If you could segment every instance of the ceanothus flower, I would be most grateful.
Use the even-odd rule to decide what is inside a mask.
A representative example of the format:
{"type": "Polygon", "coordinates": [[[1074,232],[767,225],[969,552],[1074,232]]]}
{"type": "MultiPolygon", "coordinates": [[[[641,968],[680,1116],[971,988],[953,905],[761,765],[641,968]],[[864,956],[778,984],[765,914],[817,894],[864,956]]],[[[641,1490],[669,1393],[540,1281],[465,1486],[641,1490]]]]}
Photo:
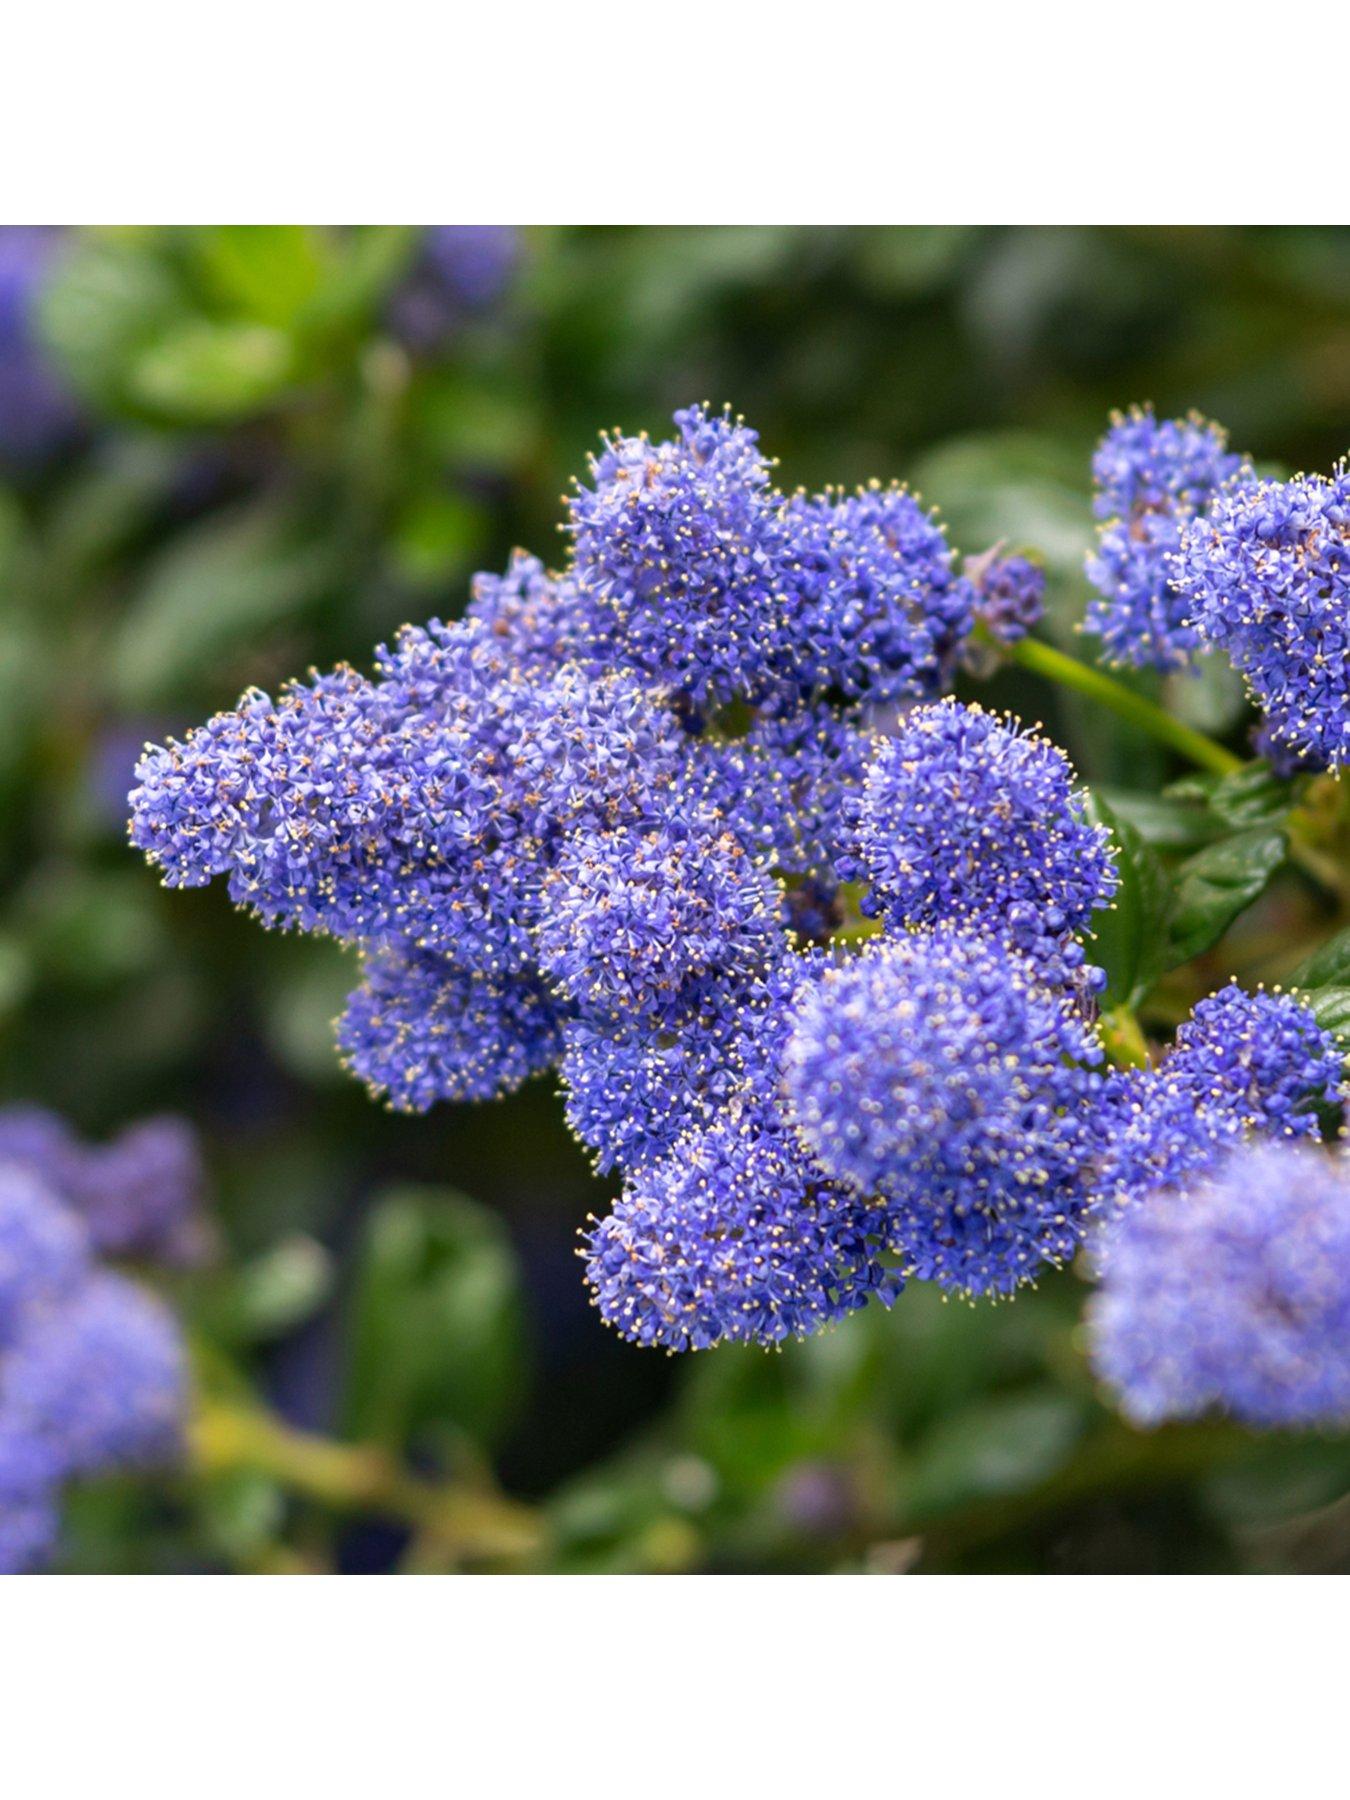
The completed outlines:
{"type": "Polygon", "coordinates": [[[874,1241],[878,1211],[822,1177],[786,1132],[761,1129],[752,1116],[734,1110],[702,1132],[686,1134],[669,1158],[631,1180],[610,1214],[589,1233],[584,1253],[593,1298],[606,1322],[635,1343],[677,1351],[737,1340],[775,1345],[790,1337],[803,1337],[861,1307],[874,1293],[888,1305],[902,1283],[879,1262],[874,1241]]]}
{"type": "Polygon", "coordinates": [[[1350,1169],[1343,1156],[1277,1141],[1236,1148],[1200,1180],[1164,1191],[1125,1211],[1097,1246],[1101,1285],[1088,1307],[1088,1337],[1093,1366],[1127,1417],[1144,1427],[1220,1409],[1257,1428],[1343,1426],[1350,1421],[1350,1169]]]}
{"type": "Polygon", "coordinates": [[[969,1293],[1004,1292],[1069,1259],[1082,1239],[1110,1124],[1106,1084],[1089,1066],[1102,1058],[1095,1038],[1067,997],[1044,987],[1024,959],[980,937],[936,931],[871,943],[849,960],[824,964],[797,992],[784,1062],[783,1084],[788,1107],[805,1143],[829,1176],[885,1204],[887,1238],[909,1274],[969,1293]]]}
{"type": "Polygon", "coordinates": [[[187,1399],[184,1351],[176,1320],[154,1296],[116,1273],[97,1271],[62,1306],[35,1310],[0,1362],[0,1419],[50,1445],[63,1476],[88,1475],[103,1469],[134,1467],[172,1460],[179,1452],[187,1399]]]}
{"type": "Polygon", "coordinates": [[[591,609],[594,635],[642,675],[683,692],[699,709],[762,695],[778,688],[792,659],[795,605],[785,586],[787,541],[782,499],[770,488],[769,465],[758,448],[758,434],[730,416],[694,406],[675,414],[678,439],[654,445],[646,436],[605,438],[602,454],[591,459],[592,488],[578,485],[569,505],[574,575],[591,609]]]}
{"type": "Polygon", "coordinates": [[[1172,575],[1198,631],[1211,643],[1226,651],[1264,713],[1269,736],[1287,752],[1335,770],[1350,757],[1350,468],[1341,465],[1330,478],[1302,476],[1285,483],[1271,481],[1231,487],[1183,533],[1172,575]]]}
{"type": "Polygon", "coordinates": [[[1041,565],[1020,554],[1005,555],[996,547],[980,556],[965,558],[964,573],[975,592],[975,614],[993,637],[1003,643],[1012,644],[1026,636],[1043,617],[1046,574],[1041,565]]]}
{"type": "Polygon", "coordinates": [[[11,476],[40,470],[76,440],[81,428],[81,413],[40,341],[36,317],[39,300],[50,278],[65,235],[59,228],[39,226],[0,226],[0,470],[11,476]]]}
{"type": "Polygon", "coordinates": [[[508,225],[441,225],[424,229],[412,269],[391,297],[388,308],[389,324],[399,339],[414,353],[433,354],[445,349],[468,318],[488,311],[503,298],[521,261],[518,229],[508,225]]]}
{"type": "MultiPolygon", "coordinates": [[[[169,1312],[143,1288],[98,1264],[88,1228],[73,1207],[25,1163],[0,1155],[0,1573],[25,1571],[48,1561],[57,1541],[61,1485],[73,1477],[172,1459],[179,1454],[187,1401],[186,1357],[179,1327],[169,1312]]],[[[10,1146],[50,1152],[64,1148],[44,1117],[33,1108],[25,1119],[11,1119],[10,1146]]]]}
{"type": "Polygon", "coordinates": [[[695,981],[753,976],[783,945],[779,889],[762,861],[748,854],[737,836],[699,808],[681,805],[677,798],[656,826],[573,836],[545,880],[535,942],[542,969],[560,993],[590,1015],[669,1017],[695,981]]]}
{"type": "Polygon", "coordinates": [[[1204,515],[1226,483],[1251,477],[1241,458],[1227,451],[1223,429],[1195,414],[1183,419],[1158,422],[1151,408],[1137,408],[1115,416],[1092,461],[1096,485],[1095,514],[1103,522],[1095,552],[1088,558],[1087,577],[1099,596],[1089,605],[1084,628],[1102,639],[1106,658],[1113,663],[1166,670],[1185,666],[1202,640],[1186,596],[1176,583],[1173,559],[1188,523],[1204,515]]]}
{"type": "Polygon", "coordinates": [[[336,1032],[339,1052],[352,1071],[396,1110],[420,1112],[441,1101],[478,1101],[509,1093],[556,1062],[561,1050],[560,1008],[536,976],[489,976],[458,967],[431,952],[386,950],[367,957],[362,985],[351,995],[336,1032]]]}
{"type": "Polygon", "coordinates": [[[50,1189],[27,1168],[0,1155],[0,1355],[18,1337],[31,1313],[58,1306],[86,1280],[90,1269],[91,1251],[87,1233],[75,1215],[56,1200],[50,1189]]]}
{"type": "Polygon", "coordinates": [[[1177,1186],[1213,1167],[1229,1149],[1249,1138],[1316,1139],[1320,1131],[1319,1108],[1343,1109],[1347,1095],[1341,1053],[1333,1036],[1320,1027],[1311,1012],[1293,995],[1261,991],[1251,995],[1231,984],[1196,1004],[1192,1018],[1179,1027],[1174,1045],[1157,1069],[1130,1070],[1115,1076],[1120,1120],[1112,1141],[1104,1185],[1118,1202],[1131,1203],[1161,1188],[1177,1186]]]}
{"type": "Polygon", "coordinates": [[[166,1115],[135,1122],[106,1144],[84,1144],[61,1117],[37,1106],[16,1105],[0,1108],[0,1164],[25,1169],[78,1216],[95,1251],[102,1255],[184,1267],[203,1261],[212,1248],[212,1234],[202,1204],[204,1177],[196,1134],[185,1120],[166,1115]]]}
{"type": "Polygon", "coordinates": [[[805,682],[878,704],[937,693],[948,683],[958,649],[974,624],[974,590],[955,570],[953,553],[941,526],[908,489],[875,483],[850,495],[794,496],[787,508],[792,534],[793,586],[801,602],[804,649],[798,653],[805,682]]]}
{"type": "Polygon", "coordinates": [[[993,713],[949,700],[912,711],[894,736],[878,741],[856,811],[857,874],[871,883],[868,910],[882,913],[891,928],[978,924],[1006,939],[1040,964],[1048,978],[1063,982],[1082,965],[1083,954],[1073,935],[1085,929],[1093,912],[1111,899],[1117,881],[1108,832],[1084,822],[1069,763],[1058,747],[993,713]]]}

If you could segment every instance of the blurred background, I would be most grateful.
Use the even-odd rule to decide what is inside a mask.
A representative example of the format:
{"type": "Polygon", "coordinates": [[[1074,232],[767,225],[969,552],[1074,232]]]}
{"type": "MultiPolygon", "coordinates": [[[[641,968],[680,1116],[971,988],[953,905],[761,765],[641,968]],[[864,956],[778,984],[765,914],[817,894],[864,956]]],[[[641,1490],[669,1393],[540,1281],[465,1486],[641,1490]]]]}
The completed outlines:
{"type": "MultiPolygon", "coordinates": [[[[202,1133],[221,1242],[215,1262],[179,1287],[204,1366],[259,1393],[298,1426],[392,1445],[425,1468],[493,1469],[507,1491],[544,1508],[554,1570],[1160,1571],[1350,1567],[1350,1446],[1318,1439],[1237,1443],[1222,1428],[1152,1441],[1124,1430],[1098,1402],[1073,1336],[1084,1289],[1069,1273],[1003,1307],[946,1305],[923,1289],[804,1346],[669,1359],[619,1343],[586,1305],[576,1228],[607,1200],[543,1082],[494,1107],[442,1108],[420,1120],[386,1114],[337,1065],[330,1025],[355,977],[344,953],[320,942],[265,935],[216,889],[167,895],[125,844],[125,799],[139,747],[314,664],[357,663],[404,620],[458,614],[475,569],[500,569],[517,543],[558,559],[559,497],[604,426],[662,433],[676,405],[728,401],[758,428],[788,487],[904,477],[941,508],[957,547],[973,554],[998,539],[1039,552],[1050,573],[1050,633],[1071,648],[1091,530],[1089,456],[1112,407],[1150,399],[1167,415],[1198,406],[1271,467],[1326,469],[1350,440],[1350,232],[1331,229],[264,229],[0,231],[0,1058],[4,1100],[41,1101],[96,1137],[145,1112],[180,1111],[202,1133]]],[[[399,1528],[299,1508],[264,1477],[231,1475],[169,1491],[106,1484],[79,1495],[67,1520],[66,1567],[395,1567],[406,1546],[399,1528]]],[[[1023,678],[1001,675],[990,696],[1045,722],[1088,777],[1127,797],[1173,774],[1152,749],[1023,678]]],[[[1230,678],[1210,670],[1168,694],[1193,721],[1241,743],[1243,706],[1230,678]]],[[[1260,969],[1281,917],[1258,906],[1216,975],[1260,969]]]]}

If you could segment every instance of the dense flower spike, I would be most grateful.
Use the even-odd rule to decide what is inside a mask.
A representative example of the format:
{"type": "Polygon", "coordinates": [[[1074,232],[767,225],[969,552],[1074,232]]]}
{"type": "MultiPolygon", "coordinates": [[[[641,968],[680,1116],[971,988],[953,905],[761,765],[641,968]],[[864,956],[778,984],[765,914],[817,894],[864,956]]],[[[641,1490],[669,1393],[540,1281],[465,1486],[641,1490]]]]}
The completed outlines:
{"type": "Polygon", "coordinates": [[[1165,670],[1186,665],[1201,641],[1188,599],[1175,583],[1173,558],[1187,524],[1203,515],[1225,483],[1251,477],[1241,458],[1227,451],[1223,430],[1198,416],[1159,422],[1150,408],[1137,408],[1116,417],[1094,456],[1093,471],[1097,492],[1094,509],[1102,524],[1095,553],[1089,558],[1087,574],[1099,597],[1089,606],[1085,628],[1101,638],[1108,661],[1165,670]]]}
{"type": "Polygon", "coordinates": [[[1168,1191],[1125,1213],[1100,1245],[1101,1287],[1088,1307],[1089,1340],[1094,1367],[1132,1421],[1146,1426],[1219,1408],[1256,1427],[1343,1425],[1350,1421],[1350,1168],[1342,1157],[1301,1146],[1266,1144],[1237,1149],[1201,1184],[1168,1191]]]}
{"type": "MultiPolygon", "coordinates": [[[[140,1287],[96,1263],[90,1229],[71,1200],[91,1154],[53,1118],[34,1109],[10,1109],[0,1133],[0,1573],[39,1567],[56,1547],[60,1486],[71,1477],[173,1458],[179,1451],[187,1398],[186,1357],[178,1328],[168,1311],[140,1287]],[[64,1186],[60,1192],[36,1170],[42,1156],[64,1186]]],[[[90,1210],[91,1224],[105,1223],[109,1214],[90,1210]]],[[[128,1214],[115,1208],[111,1216],[124,1228],[128,1214]]],[[[104,1179],[103,1198],[115,1191],[104,1179]]]]}
{"type": "Polygon", "coordinates": [[[458,967],[431,953],[384,951],[367,959],[364,984],[351,995],[337,1034],[339,1050],[355,1074],[399,1111],[424,1111],[438,1102],[484,1100],[509,1092],[556,1061],[560,1051],[559,1008],[539,982],[530,976],[486,976],[458,967]]]}
{"type": "Polygon", "coordinates": [[[759,451],[757,434],[738,421],[694,406],[674,415],[680,438],[660,445],[642,437],[607,439],[602,454],[592,459],[592,488],[578,487],[570,506],[576,576],[593,609],[595,636],[645,676],[677,688],[701,708],[745,696],[758,699],[779,686],[792,660],[796,605],[786,590],[787,540],[781,500],[769,488],[769,465],[759,451]]]}
{"type": "Polygon", "coordinates": [[[953,568],[954,557],[941,527],[906,488],[875,485],[848,496],[794,497],[789,506],[795,568],[791,583],[801,598],[800,618],[802,674],[814,683],[876,704],[939,692],[949,679],[957,650],[974,625],[974,590],[953,568]]]}
{"type": "Polygon", "coordinates": [[[1199,632],[1227,652],[1266,715],[1266,727],[1275,743],[1291,754],[1336,770],[1350,754],[1350,469],[1342,466],[1328,479],[1301,476],[1292,481],[1234,486],[1184,532],[1172,575],[1199,632]]]}
{"type": "Polygon", "coordinates": [[[881,742],[869,766],[857,815],[858,873],[872,884],[871,906],[896,927],[978,921],[1038,961],[1051,979],[1065,980],[1084,960],[1072,936],[1086,928],[1093,912],[1108,902],[1117,884],[1108,833],[1082,821],[1069,763],[1060,750],[1009,721],[976,707],[946,701],[912,712],[894,736],[881,742]]]}
{"type": "Polygon", "coordinates": [[[634,1181],[587,1241],[587,1274],[598,1308],[609,1323],[634,1342],[678,1350],[740,1340],[771,1344],[808,1334],[856,1309],[875,1293],[889,1302],[900,1284],[879,1264],[871,1240],[879,1215],[822,1178],[783,1132],[763,1132],[736,1114],[682,1141],[670,1158],[634,1181]]]}
{"type": "Polygon", "coordinates": [[[800,990],[785,1060],[785,1085],[791,1111],[809,1147],[828,1175],[886,1203],[886,1232],[911,1273],[963,1292],[1006,1291],[1072,1255],[1083,1234],[1104,1144],[1103,1080],[1084,1065],[1100,1061],[1100,1048],[1069,1001],[1038,984],[1021,958],[971,937],[935,932],[869,945],[861,956],[823,969],[800,990]]]}

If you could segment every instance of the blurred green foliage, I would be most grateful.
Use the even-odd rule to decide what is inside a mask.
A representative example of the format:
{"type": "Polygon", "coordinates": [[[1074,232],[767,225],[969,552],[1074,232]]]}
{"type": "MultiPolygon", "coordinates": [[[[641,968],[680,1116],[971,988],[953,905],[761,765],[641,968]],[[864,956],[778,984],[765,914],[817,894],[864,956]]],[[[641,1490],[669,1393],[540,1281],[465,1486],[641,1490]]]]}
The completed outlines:
{"type": "MultiPolygon", "coordinates": [[[[603,426],[660,430],[674,405],[727,399],[757,425],[788,486],[904,476],[940,507],[963,551],[1004,539],[1040,552],[1051,576],[1049,635],[1071,646],[1090,531],[1088,456],[1111,408],[1137,400],[1213,414],[1263,463],[1324,468],[1345,449],[1350,395],[1350,233],[1315,229],[540,229],[523,233],[517,276],[494,307],[465,313],[435,352],[411,352],[389,328],[389,303],[419,252],[415,230],[227,227],[80,232],[67,241],[40,302],[46,352],[85,413],[76,446],[0,489],[0,1057],[6,1094],[55,1106],[95,1133],[147,1110],[182,1109],[206,1134],[226,1250],[180,1294],[213,1382],[261,1392],[298,1424],[390,1444],[422,1467],[486,1472],[545,1508],[545,1566],[562,1570],[802,1569],[1204,1570],[1350,1567],[1350,1445],[1250,1439],[1219,1426],[1140,1439],[1098,1404],[1074,1340],[1082,1286],[1068,1274],[1010,1305],[966,1309],[919,1289],[808,1345],[669,1361],[616,1343],[588,1310],[574,1253],[576,1227],[606,1200],[541,1084],[500,1106],[390,1118],[340,1071],[328,1031],[353,972],[336,948],[262,934],[216,891],[165,895],[124,847],[124,801],[137,746],[316,663],[358,662],[405,619],[457,613],[475,568],[499,568],[516,542],[554,557],[560,494],[603,426]]],[[[1111,965],[1149,973],[1211,949],[1244,901],[1223,858],[1232,829],[1278,837],[1256,794],[1158,790],[1184,770],[1098,711],[1006,672],[991,693],[1045,723],[1104,794],[1129,853],[1111,965]],[[1160,919],[1157,855],[1186,857],[1183,909],[1160,919]]],[[[84,1493],[71,1511],[71,1567],[390,1567],[407,1547],[393,1526],[341,1523],[258,1474],[233,1471],[154,1492],[131,1482],[84,1493]]],[[[1323,923],[1311,893],[1289,881],[1262,895],[1199,972],[1287,975],[1287,946],[1323,923]]],[[[1165,692],[1181,715],[1241,746],[1242,696],[1212,669],[1165,692]]],[[[1160,1028],[1193,997],[1164,983],[1155,1000],[1160,1028]]],[[[1339,962],[1323,985],[1345,1002],[1339,962]]]]}

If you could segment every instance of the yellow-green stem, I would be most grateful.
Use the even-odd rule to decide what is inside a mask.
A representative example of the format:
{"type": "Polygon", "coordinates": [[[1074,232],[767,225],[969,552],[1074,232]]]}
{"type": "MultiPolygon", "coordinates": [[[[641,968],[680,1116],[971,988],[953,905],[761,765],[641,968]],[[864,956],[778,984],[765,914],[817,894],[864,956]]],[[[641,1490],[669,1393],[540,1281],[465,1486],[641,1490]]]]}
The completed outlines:
{"type": "Polygon", "coordinates": [[[496,1492],[413,1476],[377,1445],[341,1443],[297,1430],[258,1408],[205,1399],[199,1404],[190,1434],[194,1464],[204,1471],[249,1470],[269,1476],[291,1491],[339,1510],[379,1512],[403,1521],[440,1549],[447,1561],[511,1567],[529,1562],[542,1542],[541,1524],[533,1510],[496,1492]]]}

